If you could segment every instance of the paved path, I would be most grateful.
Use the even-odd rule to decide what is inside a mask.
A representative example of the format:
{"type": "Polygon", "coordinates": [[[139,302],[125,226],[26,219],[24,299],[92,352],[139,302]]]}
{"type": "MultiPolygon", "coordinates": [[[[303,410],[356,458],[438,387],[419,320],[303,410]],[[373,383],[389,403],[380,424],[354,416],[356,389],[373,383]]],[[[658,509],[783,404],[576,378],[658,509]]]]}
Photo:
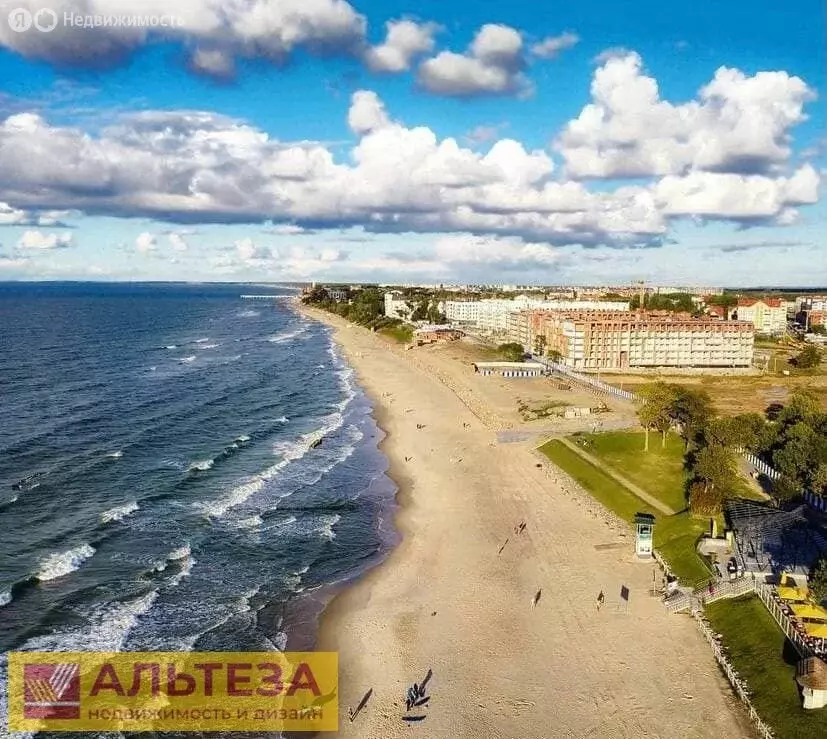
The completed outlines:
{"type": "Polygon", "coordinates": [[[599,469],[619,483],[628,489],[635,495],[656,509],[667,515],[674,515],[676,512],[661,501],[649,494],[637,485],[611,469],[601,460],[587,452],[579,446],[568,439],[563,437],[558,437],[559,441],[572,451],[599,469]]]}

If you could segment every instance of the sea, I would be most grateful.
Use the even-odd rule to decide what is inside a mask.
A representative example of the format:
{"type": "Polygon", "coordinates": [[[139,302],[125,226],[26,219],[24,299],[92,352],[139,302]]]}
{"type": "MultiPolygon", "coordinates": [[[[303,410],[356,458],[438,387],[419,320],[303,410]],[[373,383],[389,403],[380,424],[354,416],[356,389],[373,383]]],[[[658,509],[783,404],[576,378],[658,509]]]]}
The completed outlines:
{"type": "MultiPolygon", "coordinates": [[[[383,435],[371,416],[371,406],[323,325],[303,318],[295,309],[296,290],[271,286],[194,284],[0,283],[0,693],[5,690],[6,655],[10,651],[276,650],[313,648],[318,616],[335,592],[379,561],[396,542],[392,523],[395,487],[386,474],[387,462],[377,447],[383,435]],[[242,300],[244,292],[271,295],[269,300],[242,300]]],[[[6,697],[0,694],[0,712],[6,712],[6,697]]]]}

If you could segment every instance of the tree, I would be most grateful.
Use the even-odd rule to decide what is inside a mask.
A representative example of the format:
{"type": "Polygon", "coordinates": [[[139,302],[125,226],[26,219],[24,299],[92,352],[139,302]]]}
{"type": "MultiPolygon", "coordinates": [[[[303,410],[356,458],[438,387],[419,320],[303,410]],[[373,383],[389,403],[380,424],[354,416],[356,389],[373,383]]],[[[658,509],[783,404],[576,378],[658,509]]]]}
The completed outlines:
{"type": "Polygon", "coordinates": [[[649,431],[654,428],[662,433],[662,448],[666,443],[666,434],[671,426],[673,407],[675,400],[675,388],[662,382],[657,382],[643,388],[641,392],[644,402],[638,410],[638,418],[645,431],[645,451],[649,450],[649,431]]]}
{"type": "Polygon", "coordinates": [[[539,335],[535,337],[534,348],[534,353],[541,356],[544,354],[546,343],[546,337],[543,335],[539,335]]]}
{"type": "Polygon", "coordinates": [[[811,345],[804,348],[792,361],[798,369],[810,369],[816,367],[821,363],[822,355],[818,347],[811,345]]]}
{"type": "Polygon", "coordinates": [[[713,415],[712,400],[706,391],[679,386],[673,386],[673,397],[670,415],[672,421],[679,425],[681,434],[685,443],[685,451],[688,450],[691,441],[696,441],[702,433],[704,428],[709,422],[713,415]]]}
{"type": "Polygon", "coordinates": [[[548,358],[553,362],[558,364],[562,361],[563,357],[562,353],[559,350],[553,349],[547,352],[548,358]]]}
{"type": "Polygon", "coordinates": [[[808,583],[816,598],[819,602],[827,600],[827,555],[823,554],[811,569],[808,583]]]}
{"type": "Polygon", "coordinates": [[[521,344],[514,342],[498,345],[498,351],[503,358],[507,361],[519,362],[523,361],[525,353],[524,347],[521,344]]]}
{"type": "Polygon", "coordinates": [[[772,494],[777,503],[795,499],[801,495],[801,491],[795,479],[783,474],[779,478],[775,479],[772,484],[772,494]]]}
{"type": "Polygon", "coordinates": [[[707,495],[712,492],[719,493],[723,497],[733,488],[737,473],[734,455],[730,449],[716,444],[712,444],[699,449],[694,459],[693,472],[696,480],[702,484],[707,495]]]}

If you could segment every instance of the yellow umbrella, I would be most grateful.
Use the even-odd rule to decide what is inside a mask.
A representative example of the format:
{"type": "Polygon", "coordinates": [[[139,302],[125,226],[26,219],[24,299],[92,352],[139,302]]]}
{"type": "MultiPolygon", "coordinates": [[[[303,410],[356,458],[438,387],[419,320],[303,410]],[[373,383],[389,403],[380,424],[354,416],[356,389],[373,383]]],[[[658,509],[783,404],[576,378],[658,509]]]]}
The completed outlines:
{"type": "Polygon", "coordinates": [[[815,619],[821,619],[827,621],[827,610],[818,605],[810,603],[804,604],[795,604],[791,606],[791,609],[796,616],[800,618],[815,619]]]}
{"type": "Polygon", "coordinates": [[[827,638],[827,624],[817,624],[805,623],[804,626],[806,633],[810,636],[823,639],[827,638]]]}
{"type": "Polygon", "coordinates": [[[785,600],[794,601],[807,601],[807,590],[803,588],[779,587],[778,592],[779,597],[785,600]]]}

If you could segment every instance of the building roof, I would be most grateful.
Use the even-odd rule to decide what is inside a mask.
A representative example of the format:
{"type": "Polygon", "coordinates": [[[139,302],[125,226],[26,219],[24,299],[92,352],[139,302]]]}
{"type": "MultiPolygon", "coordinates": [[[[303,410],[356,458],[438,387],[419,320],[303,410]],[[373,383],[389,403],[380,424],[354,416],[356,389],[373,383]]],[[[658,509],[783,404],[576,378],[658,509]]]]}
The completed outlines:
{"type": "Polygon", "coordinates": [[[785,302],[780,298],[763,298],[759,299],[753,298],[739,298],[737,303],[738,307],[751,307],[760,302],[764,303],[767,307],[774,308],[782,308],[785,302]]]}
{"type": "Polygon", "coordinates": [[[457,329],[451,327],[451,326],[443,324],[438,324],[434,325],[424,325],[414,330],[415,334],[421,333],[442,332],[453,332],[462,333],[457,329]]]}
{"type": "Polygon", "coordinates": [[[815,690],[827,690],[827,664],[821,659],[816,656],[801,660],[797,665],[796,672],[796,680],[800,686],[815,690]]]}
{"type": "Polygon", "coordinates": [[[473,365],[478,368],[493,369],[537,369],[541,370],[545,369],[545,365],[534,362],[518,362],[496,361],[490,362],[477,362],[473,365]]]}

